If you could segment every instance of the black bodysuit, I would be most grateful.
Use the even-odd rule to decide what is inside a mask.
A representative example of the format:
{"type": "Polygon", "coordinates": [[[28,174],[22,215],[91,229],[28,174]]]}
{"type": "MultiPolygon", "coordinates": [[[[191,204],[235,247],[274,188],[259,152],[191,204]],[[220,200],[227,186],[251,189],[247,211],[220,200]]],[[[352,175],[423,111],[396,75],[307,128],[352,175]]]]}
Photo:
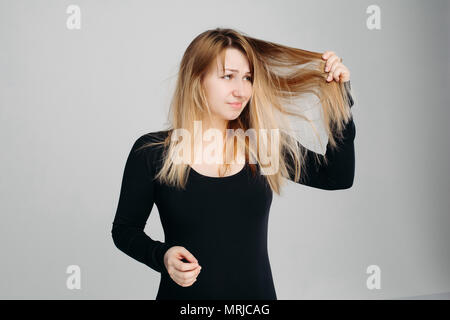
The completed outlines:
{"type": "MultiPolygon", "coordinates": [[[[147,133],[136,140],[130,152],[125,166],[118,205],[113,223],[112,236],[115,245],[127,255],[161,273],[161,279],[156,299],[245,299],[277,300],[267,249],[267,236],[269,212],[272,200],[272,191],[259,170],[256,176],[252,175],[248,164],[239,172],[233,175],[224,177],[207,177],[190,168],[186,189],[182,191],[162,184],[152,179],[161,166],[162,146],[153,146],[136,151],[144,142],[159,141],[167,135],[168,131],[159,131],[147,133]],[[163,261],[164,252],[174,245],[184,247],[195,256],[202,268],[195,283],[188,287],[179,286],[168,274],[163,261]],[[165,236],[165,243],[152,239],[143,231],[154,203],[157,206],[165,236]]],[[[333,190],[350,188],[353,183],[355,168],[355,153],[354,149],[355,127],[352,117],[345,127],[343,140],[337,153],[327,148],[328,165],[316,166],[311,155],[306,158],[308,178],[299,183],[320,189],[333,190]]],[[[354,104],[349,92],[350,106],[354,104]]],[[[293,172],[289,178],[293,181],[293,172]]]]}

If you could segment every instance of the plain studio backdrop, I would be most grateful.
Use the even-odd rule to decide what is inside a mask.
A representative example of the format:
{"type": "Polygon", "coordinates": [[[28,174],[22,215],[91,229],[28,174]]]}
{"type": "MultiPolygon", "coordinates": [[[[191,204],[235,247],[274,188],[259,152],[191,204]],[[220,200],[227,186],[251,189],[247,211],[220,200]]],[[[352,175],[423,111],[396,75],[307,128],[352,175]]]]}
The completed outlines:
{"type": "MultiPolygon", "coordinates": [[[[2,299],[155,299],[161,274],[127,256],[114,246],[111,233],[126,158],[134,141],[142,134],[162,129],[165,123],[178,66],[186,46],[201,32],[218,27],[230,27],[254,37],[316,52],[335,51],[351,72],[352,92],[355,102],[352,110],[356,127],[356,168],[354,184],[351,189],[329,192],[289,182],[280,197],[275,195],[270,214],[268,249],[278,299],[389,299],[450,292],[450,226],[449,59],[449,1],[443,1],[261,1],[79,1],[2,1],[0,5],[0,124],[1,154],[0,207],[1,267],[0,293],[2,299]],[[71,266],[79,266],[81,289],[68,289],[71,266]],[[372,275],[374,269],[381,286],[370,290],[366,282],[372,275]],[[79,13],[79,28],[72,24],[75,10],[79,13]]],[[[165,241],[158,211],[154,206],[144,231],[154,239],[165,241]]]]}

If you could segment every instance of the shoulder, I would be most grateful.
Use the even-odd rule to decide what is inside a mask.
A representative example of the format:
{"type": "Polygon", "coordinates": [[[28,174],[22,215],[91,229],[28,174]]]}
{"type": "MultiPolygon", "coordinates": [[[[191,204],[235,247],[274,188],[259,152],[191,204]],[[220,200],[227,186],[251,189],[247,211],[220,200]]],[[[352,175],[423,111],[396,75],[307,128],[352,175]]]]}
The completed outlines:
{"type": "Polygon", "coordinates": [[[159,131],[153,131],[139,136],[134,142],[131,151],[132,156],[135,158],[145,159],[149,167],[156,167],[160,165],[163,158],[164,142],[168,135],[171,130],[161,130],[159,131]]]}
{"type": "Polygon", "coordinates": [[[165,139],[168,135],[171,130],[170,129],[168,130],[163,130],[150,132],[143,135],[142,137],[145,137],[154,141],[160,141],[165,139]]]}
{"type": "Polygon", "coordinates": [[[170,130],[161,130],[159,131],[153,131],[142,135],[137,138],[134,142],[133,146],[133,150],[137,151],[149,148],[152,149],[159,146],[160,145],[152,145],[150,144],[162,142],[166,139],[168,135],[170,130]]]}

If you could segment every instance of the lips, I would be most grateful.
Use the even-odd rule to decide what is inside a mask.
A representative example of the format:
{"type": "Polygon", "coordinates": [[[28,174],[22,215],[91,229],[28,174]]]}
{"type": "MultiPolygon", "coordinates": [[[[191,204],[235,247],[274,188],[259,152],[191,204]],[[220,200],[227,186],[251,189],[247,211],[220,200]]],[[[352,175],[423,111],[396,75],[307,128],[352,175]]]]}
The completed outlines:
{"type": "Polygon", "coordinates": [[[238,103],[227,103],[229,104],[233,107],[235,108],[239,108],[243,105],[242,104],[241,102],[236,102],[238,103]]]}

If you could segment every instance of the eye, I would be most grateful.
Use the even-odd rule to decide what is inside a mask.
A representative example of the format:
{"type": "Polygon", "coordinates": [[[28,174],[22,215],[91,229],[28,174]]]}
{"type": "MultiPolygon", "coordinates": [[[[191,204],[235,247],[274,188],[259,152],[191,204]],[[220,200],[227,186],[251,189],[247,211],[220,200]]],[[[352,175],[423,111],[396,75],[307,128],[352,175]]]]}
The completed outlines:
{"type": "MultiPolygon", "coordinates": [[[[233,77],[233,75],[231,74],[227,74],[229,75],[225,75],[221,78],[229,77],[233,77]]],[[[251,76],[249,76],[245,77],[248,78],[248,81],[252,81],[253,80],[251,76]]]]}

